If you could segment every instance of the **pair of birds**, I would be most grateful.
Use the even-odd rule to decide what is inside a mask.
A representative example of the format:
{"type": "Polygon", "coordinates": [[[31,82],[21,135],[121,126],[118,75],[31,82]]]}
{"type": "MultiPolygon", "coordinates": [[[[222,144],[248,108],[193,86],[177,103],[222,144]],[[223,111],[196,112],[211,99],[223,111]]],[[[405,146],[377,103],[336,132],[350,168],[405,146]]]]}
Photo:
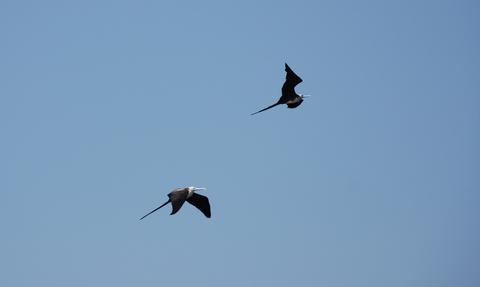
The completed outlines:
{"type": "MultiPolygon", "coordinates": [[[[206,190],[206,188],[199,188],[191,186],[192,187],[180,188],[175,189],[168,194],[168,201],[163,204],[142,217],[140,220],[146,217],[166,205],[170,203],[172,204],[172,210],[171,215],[177,213],[186,201],[194,206],[202,212],[207,218],[211,217],[210,203],[207,197],[196,193],[195,192],[199,190],[206,190]]],[[[299,76],[295,74],[291,68],[285,63],[286,79],[282,87],[282,95],[277,102],[270,106],[251,114],[252,115],[262,112],[281,104],[287,104],[287,108],[295,108],[299,106],[308,95],[298,94],[295,91],[295,86],[303,81],[299,76]]]]}

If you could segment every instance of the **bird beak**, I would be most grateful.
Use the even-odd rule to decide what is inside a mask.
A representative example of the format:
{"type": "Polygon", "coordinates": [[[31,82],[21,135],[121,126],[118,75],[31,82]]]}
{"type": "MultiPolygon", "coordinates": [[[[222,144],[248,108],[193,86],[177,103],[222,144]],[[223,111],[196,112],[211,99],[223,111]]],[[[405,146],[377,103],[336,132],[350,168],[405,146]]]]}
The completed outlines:
{"type": "Polygon", "coordinates": [[[195,188],[195,191],[200,190],[207,190],[207,188],[195,188]]]}
{"type": "Polygon", "coordinates": [[[312,95],[303,95],[304,98],[310,97],[312,95]]]}

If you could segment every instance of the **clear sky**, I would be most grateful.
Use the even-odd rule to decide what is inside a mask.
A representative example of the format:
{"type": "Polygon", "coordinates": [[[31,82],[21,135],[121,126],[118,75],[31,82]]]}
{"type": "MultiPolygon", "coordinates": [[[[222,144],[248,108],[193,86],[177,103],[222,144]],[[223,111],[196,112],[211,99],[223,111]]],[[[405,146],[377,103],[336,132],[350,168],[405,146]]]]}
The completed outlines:
{"type": "Polygon", "coordinates": [[[480,32],[480,3],[476,1],[33,1],[0,1],[0,286],[375,286],[480,286],[480,32]],[[165,201],[171,189],[192,185],[206,188],[213,209],[210,220],[188,204],[173,217],[168,206],[140,222],[138,218],[165,201]],[[313,95],[295,110],[280,106],[255,116],[249,114],[277,101],[285,76],[285,61],[304,80],[296,91],[313,95]]]}

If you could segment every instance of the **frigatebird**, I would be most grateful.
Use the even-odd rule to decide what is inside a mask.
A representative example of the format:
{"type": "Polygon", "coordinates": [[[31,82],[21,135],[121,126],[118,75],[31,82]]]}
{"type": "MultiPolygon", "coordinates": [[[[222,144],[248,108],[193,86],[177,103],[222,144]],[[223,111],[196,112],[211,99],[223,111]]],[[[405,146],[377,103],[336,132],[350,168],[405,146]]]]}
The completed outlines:
{"type": "Polygon", "coordinates": [[[285,82],[282,87],[282,95],[278,101],[274,104],[268,107],[254,113],[250,115],[253,115],[259,113],[274,107],[281,104],[287,104],[288,108],[295,108],[303,102],[304,98],[308,97],[307,95],[299,94],[295,93],[295,86],[303,81],[299,76],[295,74],[291,68],[285,63],[286,78],[285,82]]]}
{"type": "Polygon", "coordinates": [[[173,204],[172,205],[172,211],[170,215],[177,213],[185,202],[186,201],[194,206],[200,210],[207,218],[211,217],[210,205],[207,197],[199,194],[195,193],[195,191],[200,190],[206,190],[206,188],[199,188],[191,186],[193,187],[179,188],[175,189],[168,194],[169,200],[163,204],[142,217],[140,220],[146,217],[169,203],[173,204]]]}

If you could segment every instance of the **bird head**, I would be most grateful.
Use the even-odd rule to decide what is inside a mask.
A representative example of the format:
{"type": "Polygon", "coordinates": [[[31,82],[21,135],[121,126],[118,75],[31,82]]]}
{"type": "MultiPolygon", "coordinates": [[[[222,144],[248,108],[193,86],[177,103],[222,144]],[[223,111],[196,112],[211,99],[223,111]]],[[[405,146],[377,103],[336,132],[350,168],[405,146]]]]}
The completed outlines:
{"type": "Polygon", "coordinates": [[[188,189],[190,192],[194,192],[200,190],[208,190],[205,188],[199,187],[195,187],[192,186],[188,187],[188,189]]]}

